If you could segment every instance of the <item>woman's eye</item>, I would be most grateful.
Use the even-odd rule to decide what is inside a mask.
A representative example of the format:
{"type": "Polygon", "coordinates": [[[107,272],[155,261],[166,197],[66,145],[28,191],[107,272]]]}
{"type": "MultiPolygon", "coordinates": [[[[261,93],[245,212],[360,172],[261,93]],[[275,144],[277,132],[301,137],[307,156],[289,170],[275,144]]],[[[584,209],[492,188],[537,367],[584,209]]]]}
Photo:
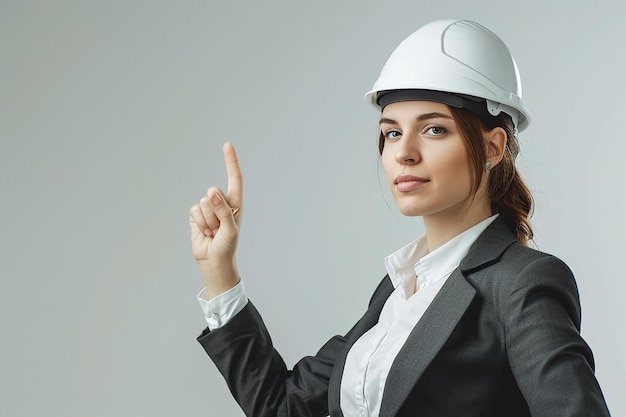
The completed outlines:
{"type": "Polygon", "coordinates": [[[401,136],[401,133],[399,131],[393,130],[389,130],[391,131],[383,132],[383,134],[384,138],[392,140],[397,139],[401,136]]]}
{"type": "Polygon", "coordinates": [[[427,129],[426,132],[427,133],[434,136],[439,136],[445,133],[446,133],[447,130],[443,127],[439,126],[432,126],[427,129]]]}

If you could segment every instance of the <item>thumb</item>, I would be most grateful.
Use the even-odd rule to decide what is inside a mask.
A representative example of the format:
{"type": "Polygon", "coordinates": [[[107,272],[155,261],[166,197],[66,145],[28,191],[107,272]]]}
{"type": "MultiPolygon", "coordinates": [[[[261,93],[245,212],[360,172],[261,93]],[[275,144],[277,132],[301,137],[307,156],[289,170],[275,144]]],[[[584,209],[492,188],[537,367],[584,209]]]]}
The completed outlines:
{"type": "Polygon", "coordinates": [[[237,234],[237,227],[231,207],[227,204],[224,196],[218,192],[214,192],[209,200],[214,212],[220,223],[220,231],[224,233],[224,237],[227,239],[235,238],[237,234]]]}

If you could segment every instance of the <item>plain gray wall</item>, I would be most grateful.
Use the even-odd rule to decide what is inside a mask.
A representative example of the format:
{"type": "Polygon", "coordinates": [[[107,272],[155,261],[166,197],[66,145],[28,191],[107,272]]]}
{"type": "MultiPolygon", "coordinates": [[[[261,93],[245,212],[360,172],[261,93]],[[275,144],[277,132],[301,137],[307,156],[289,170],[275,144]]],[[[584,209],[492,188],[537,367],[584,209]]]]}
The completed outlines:
{"type": "Polygon", "coordinates": [[[626,37],[624,2],[610,7],[603,2],[399,1],[0,1],[0,171],[1,213],[0,364],[0,416],[241,416],[218,372],[194,339],[206,325],[195,297],[202,285],[189,250],[188,209],[212,184],[226,186],[220,145],[228,139],[236,144],[244,173],[246,203],[238,261],[251,298],[256,302],[288,364],[315,351],[332,335],[346,331],[363,311],[372,291],[384,273],[382,257],[423,232],[419,220],[402,218],[387,193],[376,151],[377,113],[362,100],[390,53],[403,38],[427,21],[449,17],[471,18],[498,32],[514,53],[522,74],[526,101],[535,122],[521,136],[523,152],[519,164],[538,202],[534,223],[539,247],[564,259],[577,275],[583,309],[583,334],[595,353],[598,377],[614,416],[626,415],[626,338],[622,307],[626,294],[622,262],[626,227],[624,114],[626,57],[620,45],[626,37]]]}

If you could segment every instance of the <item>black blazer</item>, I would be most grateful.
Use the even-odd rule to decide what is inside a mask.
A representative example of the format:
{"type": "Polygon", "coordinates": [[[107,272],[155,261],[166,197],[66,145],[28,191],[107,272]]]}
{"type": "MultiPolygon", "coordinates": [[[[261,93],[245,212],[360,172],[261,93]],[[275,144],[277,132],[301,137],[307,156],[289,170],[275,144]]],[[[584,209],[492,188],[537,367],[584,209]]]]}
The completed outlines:
{"type": "MultiPolygon", "coordinates": [[[[561,260],[521,245],[499,217],[479,236],[458,268],[453,272],[414,329],[393,363],[384,389],[380,417],[423,416],[438,417],[609,416],[609,412],[595,376],[592,352],[580,335],[580,307],[577,289],[572,273],[561,260]]],[[[274,347],[260,316],[251,302],[225,326],[214,331],[206,330],[197,338],[225,378],[229,388],[247,416],[343,416],[339,405],[341,379],[347,353],[354,342],[377,322],[381,310],[393,287],[387,275],[378,286],[364,315],[345,336],[335,336],[326,343],[315,356],[302,358],[290,372],[274,347]]]]}

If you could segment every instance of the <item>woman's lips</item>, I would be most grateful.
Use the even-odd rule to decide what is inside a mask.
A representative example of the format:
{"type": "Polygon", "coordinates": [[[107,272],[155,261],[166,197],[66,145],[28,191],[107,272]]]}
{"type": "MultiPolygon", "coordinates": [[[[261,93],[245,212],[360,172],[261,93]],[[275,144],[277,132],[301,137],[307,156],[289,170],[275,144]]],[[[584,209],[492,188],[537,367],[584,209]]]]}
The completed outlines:
{"type": "Polygon", "coordinates": [[[421,187],[430,180],[424,178],[408,175],[402,175],[398,177],[394,182],[396,185],[398,191],[403,192],[409,192],[421,187]]]}

